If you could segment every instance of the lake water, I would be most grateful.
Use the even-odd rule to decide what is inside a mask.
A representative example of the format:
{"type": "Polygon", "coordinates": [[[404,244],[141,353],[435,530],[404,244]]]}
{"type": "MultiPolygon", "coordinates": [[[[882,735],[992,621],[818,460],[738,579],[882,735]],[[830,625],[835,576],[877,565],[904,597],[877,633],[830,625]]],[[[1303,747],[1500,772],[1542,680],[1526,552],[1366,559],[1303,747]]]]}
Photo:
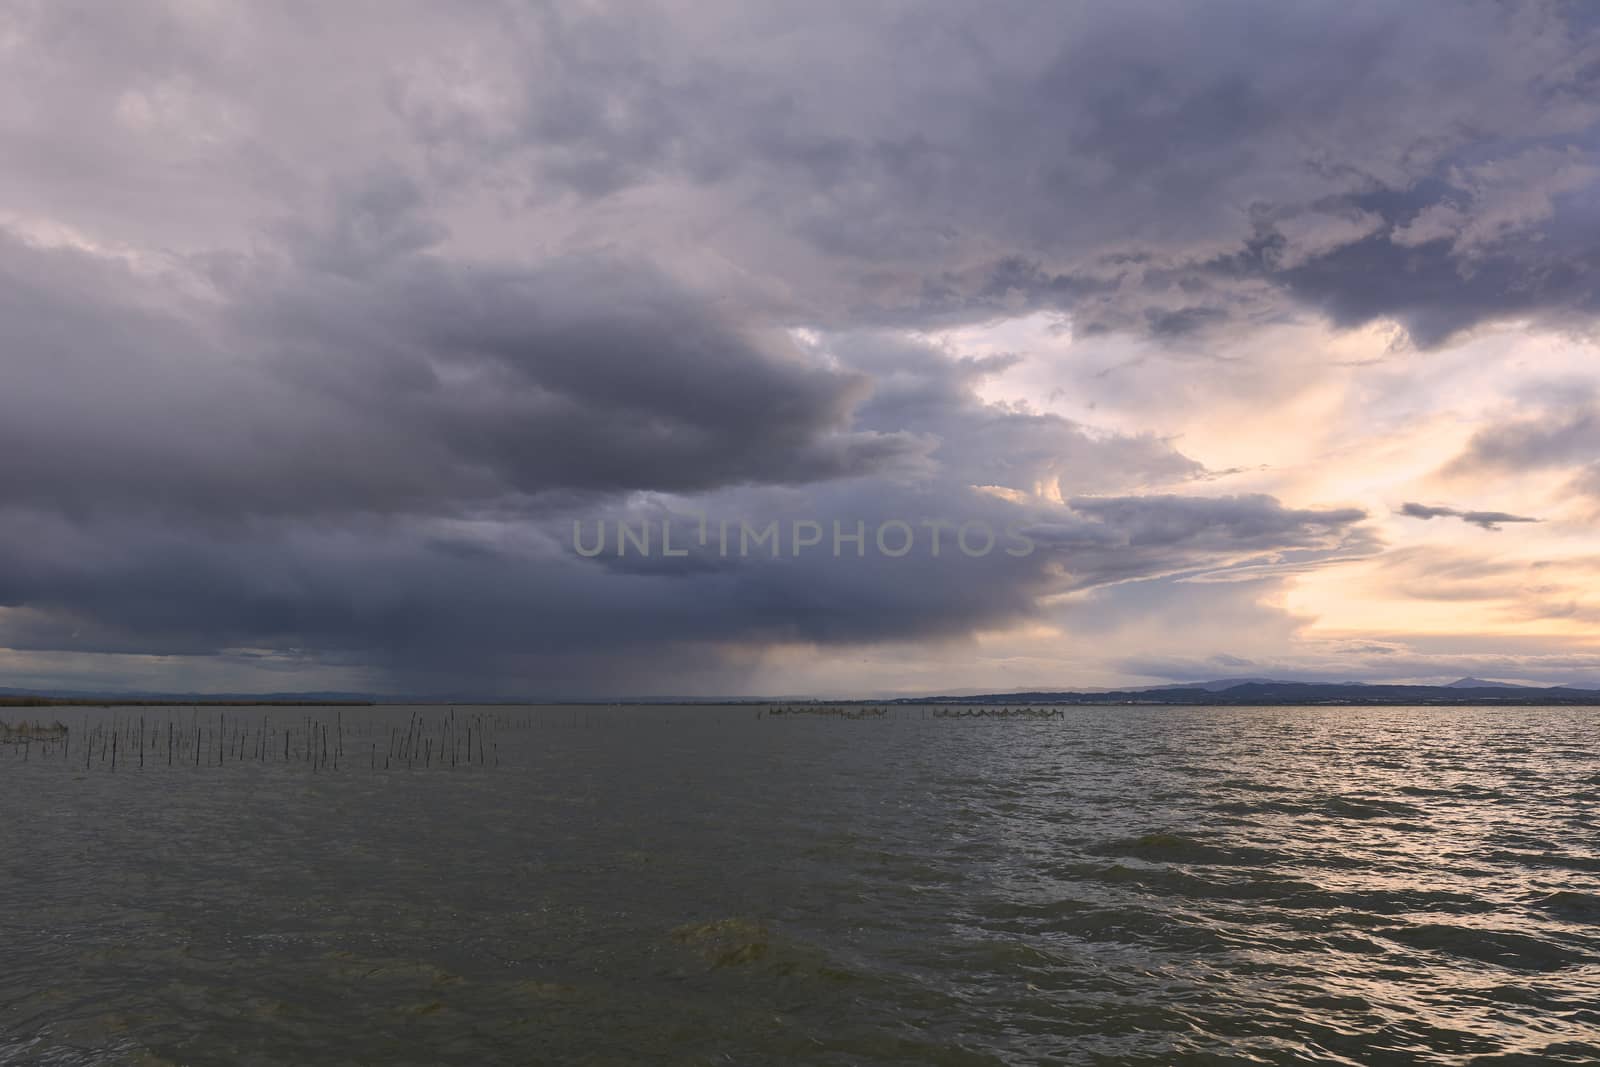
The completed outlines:
{"type": "Polygon", "coordinates": [[[446,735],[442,709],[0,710],[3,719],[59,718],[73,729],[69,745],[0,748],[0,1062],[62,1064],[1036,1064],[1597,1064],[1600,1053],[1600,715],[1595,709],[1080,707],[1053,721],[932,718],[916,707],[871,720],[771,715],[753,707],[481,709],[471,761],[461,759],[466,708],[446,735]],[[87,738],[115,716],[120,731],[145,716],[145,766],[123,739],[114,773],[87,738]],[[334,725],[330,763],[306,759],[307,715],[334,725]],[[432,725],[412,767],[389,751],[414,718],[432,725]]]}

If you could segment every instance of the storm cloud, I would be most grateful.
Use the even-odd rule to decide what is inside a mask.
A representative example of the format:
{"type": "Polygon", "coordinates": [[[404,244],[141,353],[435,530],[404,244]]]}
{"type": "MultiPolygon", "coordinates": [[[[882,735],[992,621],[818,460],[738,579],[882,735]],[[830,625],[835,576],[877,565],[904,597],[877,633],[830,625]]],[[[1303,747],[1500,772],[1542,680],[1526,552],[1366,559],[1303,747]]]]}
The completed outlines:
{"type": "Polygon", "coordinates": [[[223,306],[159,310],[137,306],[152,286],[123,267],[68,250],[33,250],[13,239],[0,245],[0,341],[7,353],[7,387],[0,399],[0,447],[33,460],[0,468],[0,488],[10,503],[90,510],[115,504],[238,515],[362,510],[448,513],[561,491],[692,490],[736,483],[795,483],[870,473],[919,451],[908,435],[849,431],[850,413],[869,390],[866,378],[817,365],[777,337],[746,334],[647,269],[583,260],[517,271],[411,257],[388,264],[380,278],[353,278],[291,264],[284,270],[222,284],[223,306]]]}

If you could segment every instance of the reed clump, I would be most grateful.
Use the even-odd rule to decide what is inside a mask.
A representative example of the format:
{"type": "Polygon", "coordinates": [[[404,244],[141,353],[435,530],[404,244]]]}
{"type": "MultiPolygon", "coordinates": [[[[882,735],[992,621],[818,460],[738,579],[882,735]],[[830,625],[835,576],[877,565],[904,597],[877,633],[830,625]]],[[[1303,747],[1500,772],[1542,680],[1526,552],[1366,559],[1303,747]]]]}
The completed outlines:
{"type": "Polygon", "coordinates": [[[0,722],[0,744],[19,744],[30,742],[63,741],[68,733],[68,727],[59,721],[48,723],[23,721],[15,723],[0,722]]]}

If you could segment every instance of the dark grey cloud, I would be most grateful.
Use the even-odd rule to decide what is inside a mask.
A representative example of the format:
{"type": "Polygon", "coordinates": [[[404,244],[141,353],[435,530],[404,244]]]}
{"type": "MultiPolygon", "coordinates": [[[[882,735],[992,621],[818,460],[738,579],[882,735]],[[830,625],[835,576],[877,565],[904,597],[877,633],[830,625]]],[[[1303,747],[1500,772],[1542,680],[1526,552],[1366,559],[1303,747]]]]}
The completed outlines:
{"type": "Polygon", "coordinates": [[[1493,423],[1475,432],[1464,452],[1448,465],[1445,473],[1464,474],[1479,472],[1536,470],[1571,465],[1589,460],[1600,451],[1600,415],[1587,403],[1588,397],[1577,397],[1574,404],[1493,423]]]}
{"type": "Polygon", "coordinates": [[[1034,536],[1062,551],[1075,588],[1090,588],[1120,582],[1217,572],[1241,566],[1248,574],[1271,579],[1272,574],[1252,569],[1254,565],[1283,563],[1298,560],[1314,563],[1331,555],[1370,551],[1375,543],[1360,524],[1367,516],[1359,509],[1294,509],[1262,494],[1214,497],[1151,495],[1071,499],[1072,521],[1054,521],[1031,528],[1034,536]]]}
{"type": "Polygon", "coordinates": [[[1477,477],[1512,478],[1521,474],[1543,471],[1567,472],[1566,491],[1576,498],[1600,506],[1600,414],[1593,388],[1581,383],[1555,382],[1532,390],[1534,402],[1520,413],[1492,421],[1474,433],[1461,453],[1444,466],[1442,473],[1448,477],[1467,479],[1477,477]]]}
{"type": "Polygon", "coordinates": [[[492,129],[417,85],[396,108],[433,151],[493,153],[592,203],[650,189],[679,202],[713,189],[749,227],[725,247],[736,258],[802,245],[808,254],[762,267],[782,277],[795,311],[814,321],[924,324],[1048,307],[1072,311],[1082,331],[1131,330],[1173,340],[1227,331],[1308,305],[1343,327],[1393,317],[1425,348],[1485,320],[1530,315],[1561,321],[1594,313],[1597,35],[1592,21],[1567,3],[1370,4],[1221,2],[1200,10],[1156,2],[1089,7],[887,5],[841,23],[836,10],[719,12],[717,43],[682,52],[685,12],[540,11],[510,31],[543,59],[507,72],[502,123],[492,129]],[[892,66],[865,61],[880,51],[900,57],[892,66]]]}
{"type": "MultiPolygon", "coordinates": [[[[399,525],[387,519],[320,527],[284,520],[231,530],[207,530],[147,520],[87,524],[17,511],[0,516],[0,604],[12,608],[0,623],[0,643],[12,649],[210,656],[251,649],[310,650],[322,662],[368,664],[403,691],[552,696],[662,692],[666,682],[734,685],[741,665],[770,646],[796,645],[838,649],[881,642],[960,637],[981,629],[1049,618],[1041,598],[1057,593],[1223,566],[1354,536],[1357,516],[1298,513],[1269,501],[1156,499],[1083,511],[1066,531],[1027,509],[987,495],[841,486],[798,507],[779,490],[743,491],[716,502],[711,516],[781,524],[782,551],[726,559],[688,539],[689,558],[585,559],[572,550],[570,518],[486,529],[399,525]],[[1025,531],[1038,548],[1020,559],[997,548],[977,559],[959,552],[954,525],[964,521],[1025,531]],[[901,516],[919,531],[914,552],[885,560],[872,542],[879,524],[901,516]],[[796,557],[790,546],[789,523],[815,516],[823,530],[823,544],[796,557]],[[834,518],[851,534],[859,521],[868,539],[862,556],[849,544],[837,558],[831,551],[834,518]],[[937,557],[920,520],[949,519],[937,557]]],[[[618,508],[580,513],[587,530],[625,516],[634,525],[667,512],[618,508]]],[[[679,510],[677,532],[693,531],[693,515],[679,510]]]]}
{"type": "Polygon", "coordinates": [[[124,266],[71,251],[35,249],[0,236],[0,342],[7,356],[7,387],[0,395],[0,448],[29,460],[0,465],[0,487],[9,502],[78,510],[143,507],[227,516],[383,511],[448,514],[474,508],[511,507],[542,494],[639,490],[693,491],[733,484],[800,483],[886,471],[923,450],[913,435],[851,430],[852,411],[870,391],[866,377],[821,366],[771,332],[763,336],[722,318],[645,266],[567,259],[528,270],[491,268],[415,255],[390,255],[376,277],[351,277],[294,262],[234,279],[219,276],[224,308],[150,309],[139,305],[155,288],[124,266]]]}
{"type": "Polygon", "coordinates": [[[1073,499],[1072,510],[1124,529],[1129,546],[1166,544],[1181,541],[1265,549],[1298,546],[1347,527],[1366,517],[1360,509],[1346,508],[1317,510],[1284,508],[1271,497],[1257,494],[1222,498],[1185,497],[1148,495],[1136,497],[1073,499]]]}
{"type": "MultiPolygon", "coordinates": [[[[263,217],[313,209],[326,187],[385,160],[401,160],[424,181],[421,199],[485,230],[521,217],[540,249],[626,247],[681,261],[703,255],[745,307],[813,325],[924,324],[1048,308],[1069,309],[1081,330],[1131,330],[1173,340],[1219,335],[1308,306],[1344,326],[1392,316],[1426,347],[1484,320],[1528,316],[1564,322],[1593,316],[1600,31],[1583,6],[1554,0],[1433,0],[1402,5],[1228,0],[1199,9],[1151,0],[1111,5],[1042,5],[1010,0],[985,6],[896,2],[865,9],[761,4],[527,5],[508,2],[457,8],[397,2],[380,25],[354,9],[262,9],[227,20],[181,6],[40,5],[8,12],[9,95],[28,101],[0,129],[11,167],[0,192],[21,213],[70,214],[117,232],[183,245],[244,247],[263,217]],[[118,174],[119,204],[109,204],[95,178],[118,174]],[[274,76],[293,61],[294,82],[274,76]]],[[[354,212],[324,262],[437,238],[422,220],[371,235],[354,212]]],[[[350,194],[381,214],[400,186],[350,194]]]]}
{"type": "Polygon", "coordinates": [[[1398,513],[1409,517],[1427,520],[1439,517],[1457,517],[1465,522],[1491,531],[1498,530],[1504,523],[1535,523],[1541,521],[1537,518],[1517,515],[1498,511],[1461,510],[1446,506],[1434,506],[1413,502],[1405,502],[1398,513]]]}
{"type": "Polygon", "coordinates": [[[1548,218],[1524,221],[1515,232],[1503,236],[1491,229],[1489,248],[1464,248],[1444,233],[1414,242],[1403,239],[1402,219],[1416,220],[1449,200],[1434,200],[1415,214],[1390,215],[1381,231],[1277,275],[1292,293],[1324,311],[1337,326],[1356,326],[1384,317],[1403,323],[1416,346],[1430,348],[1446,342],[1463,330],[1484,322],[1529,317],[1560,326],[1585,324],[1599,309],[1600,227],[1587,202],[1566,200],[1550,206],[1548,218]]]}

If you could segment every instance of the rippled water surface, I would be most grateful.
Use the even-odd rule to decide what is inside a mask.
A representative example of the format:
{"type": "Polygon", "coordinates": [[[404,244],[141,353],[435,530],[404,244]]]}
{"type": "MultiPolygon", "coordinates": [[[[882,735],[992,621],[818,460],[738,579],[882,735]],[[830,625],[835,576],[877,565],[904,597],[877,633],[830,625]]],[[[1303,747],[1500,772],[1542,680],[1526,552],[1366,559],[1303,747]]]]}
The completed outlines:
{"type": "MultiPolygon", "coordinates": [[[[1600,718],[1595,709],[1074,708],[1055,721],[924,718],[921,708],[867,721],[765,715],[755,708],[506,709],[482,762],[383,768],[391,737],[418,709],[345,709],[341,768],[289,758],[259,738],[222,763],[166,758],[160,711],[148,711],[146,767],[124,747],[115,773],[85,749],[86,730],[114,713],[65,711],[79,749],[0,749],[0,1063],[683,1063],[1512,1064],[1600,1062],[1600,718]]],[[[272,713],[254,710],[225,713],[253,728],[272,713]]]]}

